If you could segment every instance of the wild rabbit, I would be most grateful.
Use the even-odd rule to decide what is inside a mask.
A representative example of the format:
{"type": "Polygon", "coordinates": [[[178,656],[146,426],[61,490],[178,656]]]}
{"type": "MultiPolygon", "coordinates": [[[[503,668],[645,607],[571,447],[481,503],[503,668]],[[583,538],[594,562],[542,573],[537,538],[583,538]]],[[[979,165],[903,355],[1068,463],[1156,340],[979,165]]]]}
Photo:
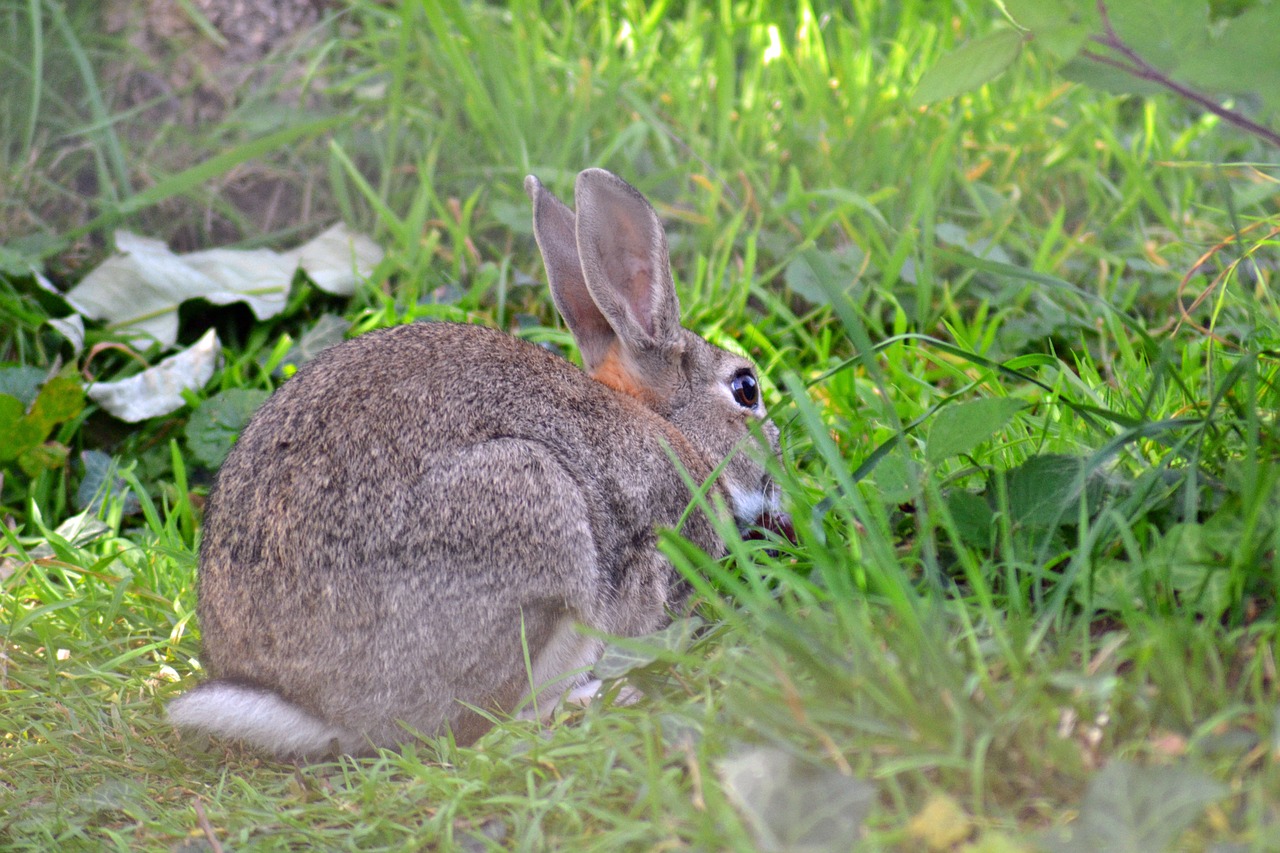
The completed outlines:
{"type": "Polygon", "coordinates": [[[331,348],[302,368],[257,411],[222,467],[207,505],[199,568],[198,607],[205,667],[213,677],[168,704],[169,717],[178,727],[242,741],[282,757],[315,758],[340,752],[359,753],[450,730],[459,743],[470,743],[491,726],[487,714],[515,711],[528,697],[545,714],[564,690],[585,684],[603,643],[576,630],[578,625],[616,635],[640,635],[660,627],[688,594],[682,579],[657,549],[655,528],[674,528],[713,555],[724,551],[714,527],[702,513],[684,514],[692,497],[679,468],[701,483],[728,457],[714,487],[743,527],[754,524],[789,530],[776,488],[747,452],[753,421],[777,451],[778,431],[766,418],[755,366],[681,328],[664,232],[655,211],[638,191],[606,170],[588,169],[575,182],[576,215],[530,175],[525,183],[554,301],[581,351],[586,373],[544,349],[486,327],[422,322],[373,332],[331,348]]]}

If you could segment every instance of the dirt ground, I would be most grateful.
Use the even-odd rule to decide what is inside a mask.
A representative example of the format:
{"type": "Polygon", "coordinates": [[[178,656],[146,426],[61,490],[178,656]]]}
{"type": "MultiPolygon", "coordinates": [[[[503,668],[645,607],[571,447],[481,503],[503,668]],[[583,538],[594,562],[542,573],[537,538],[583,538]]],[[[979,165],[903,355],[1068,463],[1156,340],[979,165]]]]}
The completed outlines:
{"type": "MultiPolygon", "coordinates": [[[[217,120],[237,103],[245,89],[259,83],[265,71],[261,62],[270,55],[282,56],[290,47],[299,46],[334,3],[327,0],[189,0],[194,12],[171,0],[109,0],[103,11],[106,32],[123,35],[136,53],[113,67],[108,75],[128,106],[158,98],[166,118],[196,124],[217,120]]],[[[294,59],[301,67],[305,56],[294,59]]]]}
{"type": "MultiPolygon", "coordinates": [[[[98,68],[110,112],[125,117],[114,126],[134,153],[130,190],[141,191],[157,176],[181,172],[232,146],[301,118],[317,103],[324,81],[307,78],[317,50],[329,36],[341,4],[336,0],[107,0],[100,13],[103,32],[124,42],[124,48],[98,68]]],[[[174,250],[185,251],[296,229],[306,231],[330,223],[334,215],[317,192],[319,173],[315,163],[302,164],[289,150],[243,162],[205,184],[203,193],[167,199],[136,218],[133,227],[166,240],[174,250]]],[[[66,197],[47,219],[70,226],[91,217],[100,179],[92,167],[78,161],[58,170],[53,179],[84,201],[80,210],[66,197]]],[[[85,262],[101,256],[107,247],[94,240],[72,252],[85,262]]]]}

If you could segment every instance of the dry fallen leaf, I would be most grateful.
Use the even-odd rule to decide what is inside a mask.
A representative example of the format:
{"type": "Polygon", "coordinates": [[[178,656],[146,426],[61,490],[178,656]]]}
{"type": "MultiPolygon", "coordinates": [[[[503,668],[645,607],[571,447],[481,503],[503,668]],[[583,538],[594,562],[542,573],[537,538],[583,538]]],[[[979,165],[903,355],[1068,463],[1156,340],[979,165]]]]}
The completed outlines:
{"type": "Polygon", "coordinates": [[[178,255],[170,251],[164,242],[121,231],[115,235],[118,254],[104,261],[64,297],[83,316],[102,321],[125,336],[153,339],[166,349],[177,341],[179,306],[183,301],[199,298],[220,305],[244,301],[260,321],[283,311],[293,277],[300,267],[322,290],[339,295],[351,295],[360,279],[369,275],[384,253],[373,241],[338,224],[297,248],[282,253],[266,249],[245,250],[220,248],[178,255]]]}
{"type": "Polygon", "coordinates": [[[184,405],[183,390],[199,390],[211,379],[222,349],[215,330],[211,329],[189,348],[165,359],[140,373],[119,381],[92,383],[86,390],[86,395],[112,415],[127,422],[136,422],[170,413],[184,405]]]}

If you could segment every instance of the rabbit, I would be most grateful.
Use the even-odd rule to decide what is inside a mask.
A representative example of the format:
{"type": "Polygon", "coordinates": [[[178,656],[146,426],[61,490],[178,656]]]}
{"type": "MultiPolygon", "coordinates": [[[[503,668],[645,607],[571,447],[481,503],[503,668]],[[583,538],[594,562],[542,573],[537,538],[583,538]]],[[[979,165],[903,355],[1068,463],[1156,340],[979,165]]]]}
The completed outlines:
{"type": "Polygon", "coordinates": [[[674,528],[713,556],[725,552],[716,527],[702,512],[685,513],[693,498],[687,482],[703,483],[727,460],[711,488],[744,529],[756,523],[790,536],[778,489],[748,447],[754,423],[775,455],[780,434],[767,419],[756,366],[682,328],[662,222],[641,193],[609,171],[588,168],[576,177],[573,212],[531,175],[524,181],[553,299],[578,346],[585,370],[543,348],[486,327],[438,322],[414,323],[367,333],[325,350],[284,383],[253,416],[219,471],[207,503],[197,577],[203,666],[213,677],[168,703],[168,717],[177,727],[239,742],[285,759],[308,760],[394,748],[417,737],[450,733],[460,746],[475,742],[497,716],[528,706],[544,718],[565,691],[591,689],[589,671],[604,648],[599,633],[634,637],[660,628],[689,596],[688,585],[657,549],[657,528],[674,528]]]}

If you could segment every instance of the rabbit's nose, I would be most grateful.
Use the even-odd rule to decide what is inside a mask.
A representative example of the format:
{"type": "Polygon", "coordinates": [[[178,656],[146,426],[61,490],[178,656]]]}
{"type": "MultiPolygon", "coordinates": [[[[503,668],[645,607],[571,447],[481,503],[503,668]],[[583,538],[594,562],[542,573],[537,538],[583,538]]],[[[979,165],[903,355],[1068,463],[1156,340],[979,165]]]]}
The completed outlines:
{"type": "Polygon", "coordinates": [[[785,539],[792,544],[796,544],[797,540],[793,524],[789,514],[779,511],[765,510],[752,522],[751,526],[744,535],[744,539],[751,540],[764,539],[765,531],[771,532],[785,539]]]}

